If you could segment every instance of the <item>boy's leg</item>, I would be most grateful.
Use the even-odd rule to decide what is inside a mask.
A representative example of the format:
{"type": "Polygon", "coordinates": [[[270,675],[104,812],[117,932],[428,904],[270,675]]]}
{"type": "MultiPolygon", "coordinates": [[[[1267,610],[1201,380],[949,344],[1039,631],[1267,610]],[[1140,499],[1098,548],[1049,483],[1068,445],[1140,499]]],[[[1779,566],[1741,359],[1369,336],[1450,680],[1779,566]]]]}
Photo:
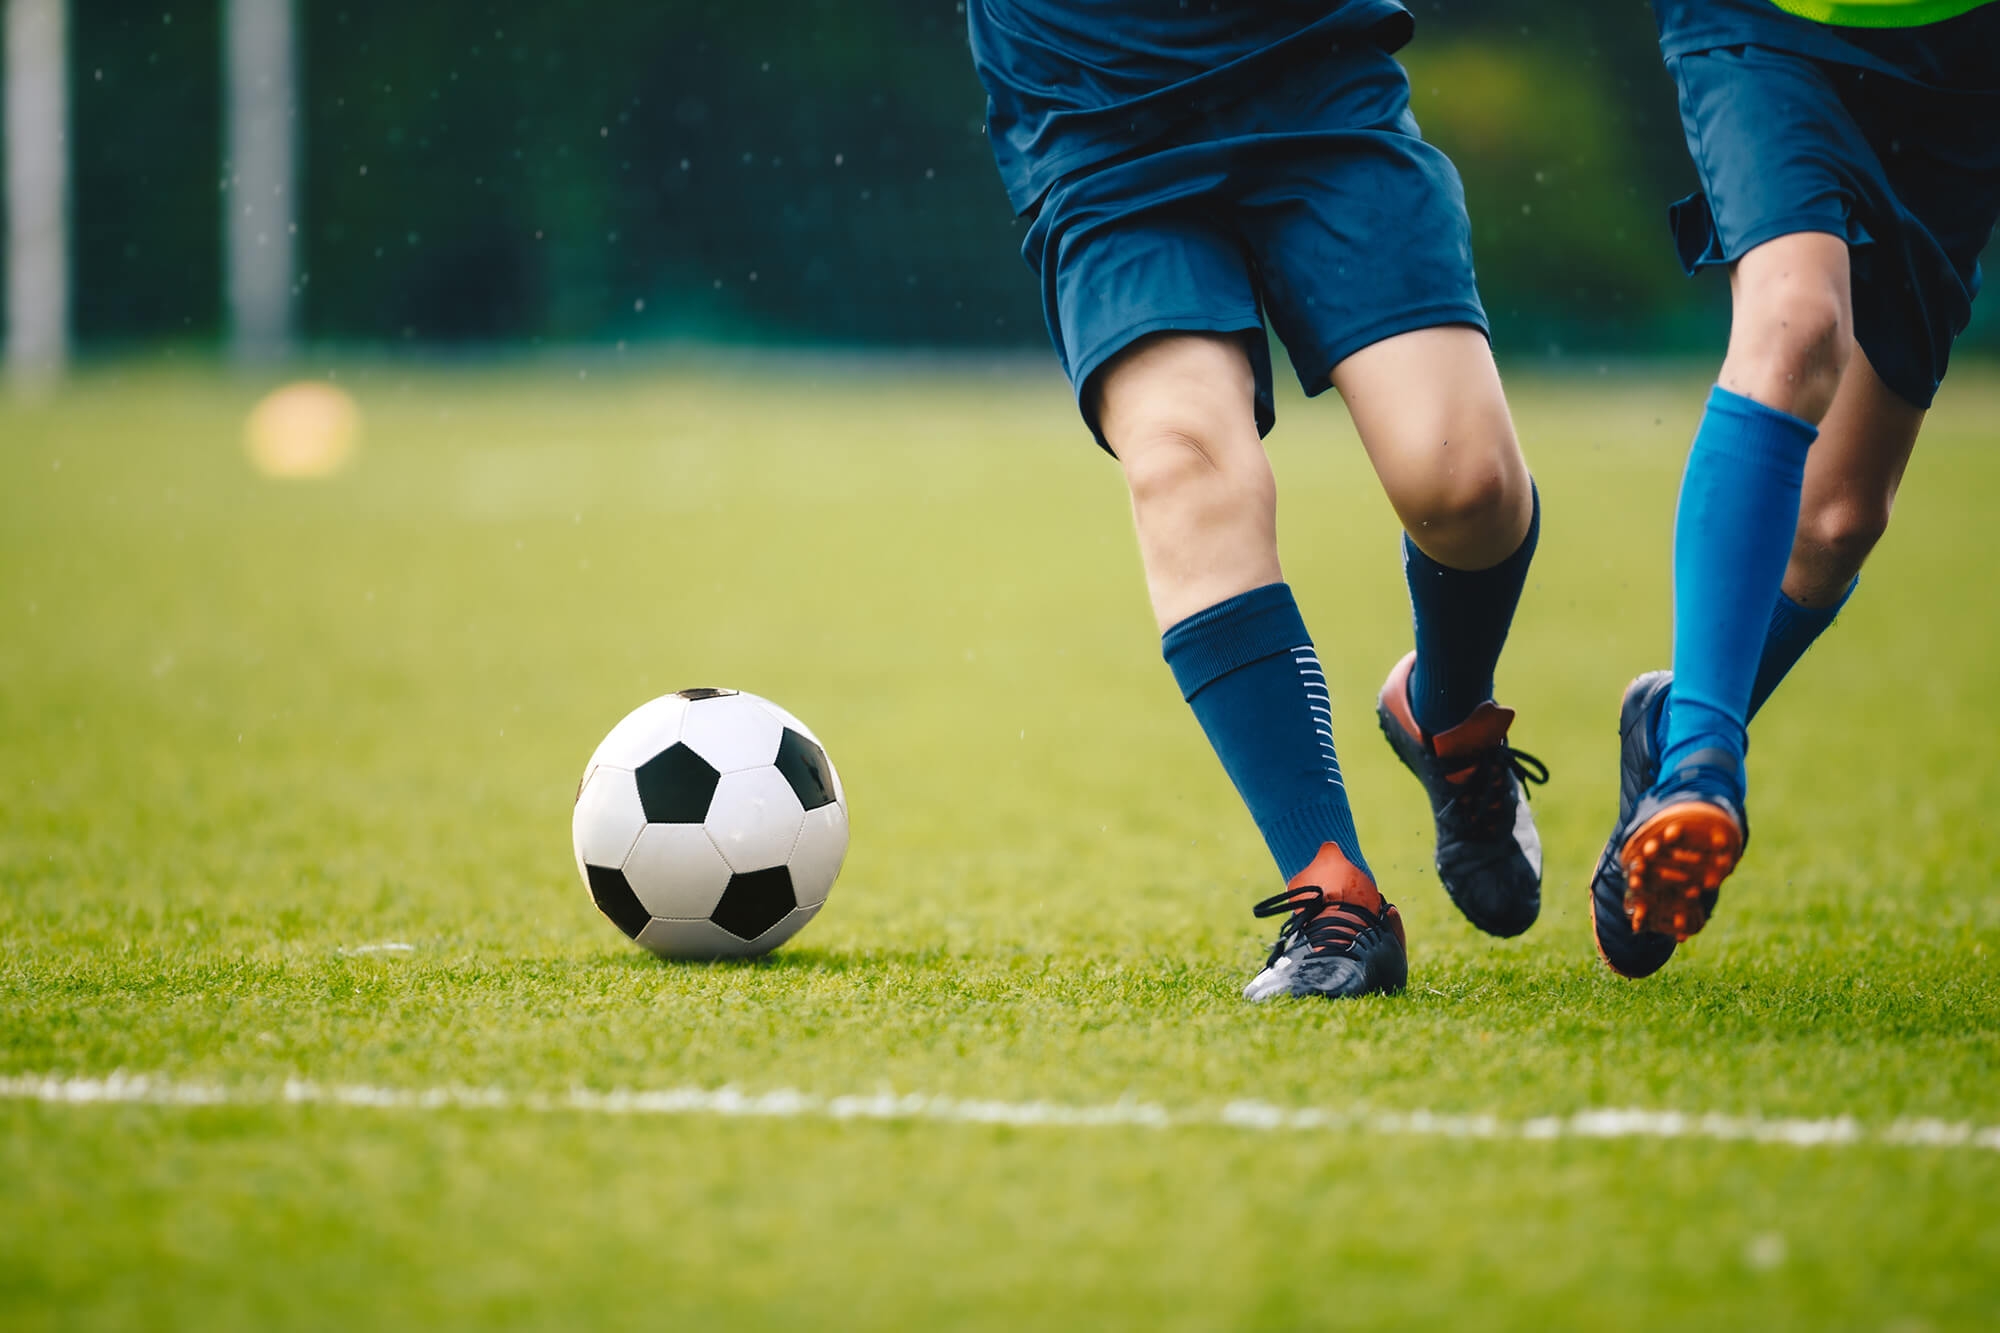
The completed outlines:
{"type": "Polygon", "coordinates": [[[1342,360],[1331,377],[1349,408],[1373,465],[1405,529],[1404,556],[1417,648],[1392,671],[1378,710],[1385,735],[1431,796],[1437,832],[1436,866],[1449,895],[1475,926],[1509,937],[1527,929],[1538,916],[1541,854],[1521,782],[1547,776],[1535,762],[1506,745],[1513,713],[1492,703],[1493,676],[1532,559],[1539,528],[1538,499],[1518,445],[1488,342],[1478,329],[1454,324],[1408,332],[1378,342],[1342,360]]]}
{"type": "MultiPolygon", "coordinates": [[[[1855,586],[1859,570],[1883,532],[1925,413],[1885,386],[1858,345],[1852,348],[1805,465],[1798,518],[1781,587],[1763,636],[1745,717],[1753,718],[1793,666],[1833,620],[1855,586]]],[[[1631,977],[1647,976],[1671,958],[1677,934],[1633,932],[1623,903],[1629,879],[1621,858],[1633,810],[1659,778],[1670,711],[1671,674],[1654,671],[1629,686],[1621,715],[1622,767],[1619,827],[1605,850],[1594,883],[1594,924],[1601,954],[1618,972],[1631,977]]],[[[1716,902],[1712,891],[1699,897],[1702,924],[1716,902]]]]}
{"type": "MultiPolygon", "coordinates": [[[[1861,568],[1884,532],[1925,414],[1884,384],[1857,344],[1807,460],[1796,530],[1783,582],[1762,645],[1748,707],[1748,720],[1752,720],[1818,637],[1830,627],[1856,587],[1861,568]]],[[[1655,748],[1663,747],[1668,703],[1663,697],[1649,719],[1655,748]]]]}
{"type": "Polygon", "coordinates": [[[1661,702],[1657,683],[1634,682],[1622,720],[1628,773],[1643,760],[1654,780],[1622,816],[1593,885],[1599,951],[1617,972],[1643,977],[1666,961],[1674,943],[1702,929],[1714,908],[1718,887],[1738,862],[1747,834],[1743,764],[1752,694],[1797,534],[1808,454],[1834,401],[1854,349],[1848,248],[1842,236],[1801,231],[1753,247],[1731,269],[1733,312],[1729,351],[1688,457],[1674,524],[1674,671],[1661,702]],[[1638,757],[1634,713],[1663,702],[1667,714],[1657,750],[1638,757]]]}
{"type": "Polygon", "coordinates": [[[1733,320],[1728,354],[1686,464],[1676,517],[1674,667],[1660,775],[1671,787],[1721,799],[1740,812],[1745,733],[1753,684],[1798,528],[1807,456],[1853,351],[1848,249],[1843,238],[1821,233],[1802,233],[1773,240],[1746,253],[1732,271],[1733,320]]]}
{"type": "Polygon", "coordinates": [[[1252,369],[1240,336],[1172,333],[1147,338],[1120,353],[1097,375],[1095,417],[1125,472],[1163,652],[1182,690],[1263,835],[1289,888],[1259,911],[1292,916],[1270,963],[1245,993],[1256,1000],[1282,994],[1346,995],[1401,988],[1406,967],[1400,918],[1375,889],[1356,836],[1334,745],[1325,677],[1276,558],[1276,489],[1254,419],[1252,369]]]}
{"type": "Polygon", "coordinates": [[[1175,333],[1148,337],[1122,352],[1098,374],[1096,420],[1126,476],[1151,603],[1161,632],[1197,613],[1250,590],[1282,581],[1276,542],[1276,486],[1253,415],[1254,371],[1237,335],[1175,333]]]}

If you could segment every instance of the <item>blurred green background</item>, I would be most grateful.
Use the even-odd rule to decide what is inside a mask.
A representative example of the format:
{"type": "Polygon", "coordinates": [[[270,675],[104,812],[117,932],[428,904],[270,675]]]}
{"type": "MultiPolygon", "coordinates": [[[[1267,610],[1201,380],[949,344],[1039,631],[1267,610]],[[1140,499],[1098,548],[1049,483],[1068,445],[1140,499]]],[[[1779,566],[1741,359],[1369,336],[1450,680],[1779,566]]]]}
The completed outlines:
{"type": "MultiPolygon", "coordinates": [[[[608,4],[553,0],[307,0],[299,6],[302,104],[301,334],[310,341],[442,344],[678,338],[822,345],[1045,346],[1036,296],[982,131],[983,95],[970,68],[962,6],[951,0],[762,0],[608,4]]],[[[1503,353],[1564,357],[1717,351],[1726,316],[1723,283],[1684,279],[1668,245],[1665,205],[1694,186],[1648,6],[1638,0],[1415,0],[1419,36],[1404,53],[1425,132],[1453,155],[1466,179],[1483,290],[1503,353]]],[[[73,0],[71,24],[75,332],[86,351],[165,339],[212,342],[222,329],[222,39],[216,2],[73,0]]],[[[2000,321],[1988,301],[1969,339],[2000,349],[2000,321]]]]}

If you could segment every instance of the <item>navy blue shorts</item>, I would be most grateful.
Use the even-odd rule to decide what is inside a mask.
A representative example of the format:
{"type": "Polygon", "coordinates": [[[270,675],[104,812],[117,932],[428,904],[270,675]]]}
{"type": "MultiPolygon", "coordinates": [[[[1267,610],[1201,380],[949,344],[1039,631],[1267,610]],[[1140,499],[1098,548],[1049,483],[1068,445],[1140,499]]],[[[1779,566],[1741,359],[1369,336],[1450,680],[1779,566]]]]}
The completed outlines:
{"type": "Polygon", "coordinates": [[[1283,343],[1308,396],[1325,391],[1334,365],[1367,345],[1402,332],[1450,323],[1487,328],[1476,288],[1462,185],[1448,158],[1422,140],[1408,106],[1408,79],[1392,55],[1370,46],[1320,59],[1289,73],[1258,94],[1212,111],[1130,155],[1059,180],[1041,201],[1022,253],[1041,281],[1045,316],[1056,351],[1097,441],[1093,376],[1118,352],[1148,334],[1166,331],[1244,333],[1256,374],[1256,419],[1262,434],[1274,421],[1272,371],[1264,320],[1283,343]]]}
{"type": "Polygon", "coordinates": [[[1678,87],[1683,128],[1703,190],[1674,205],[1669,216],[1681,260],[1690,275],[1703,266],[1732,263],[1750,249],[1782,235],[1811,232],[1841,236],[1850,244],[1855,337],[1884,383],[1915,406],[1928,408],[1945,373],[1953,341],[1965,329],[1981,280],[1978,258],[2000,218],[2000,67],[1985,88],[1939,88],[1879,71],[1751,44],[1670,56],[1666,63],[1678,87]]]}

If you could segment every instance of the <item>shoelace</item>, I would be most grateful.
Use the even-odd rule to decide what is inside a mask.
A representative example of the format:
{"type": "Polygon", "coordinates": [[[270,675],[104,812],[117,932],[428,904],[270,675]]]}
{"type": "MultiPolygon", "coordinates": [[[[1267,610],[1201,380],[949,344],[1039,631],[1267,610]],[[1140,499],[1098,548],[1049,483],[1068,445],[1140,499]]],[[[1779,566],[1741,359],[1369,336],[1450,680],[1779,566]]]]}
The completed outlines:
{"type": "Polygon", "coordinates": [[[1252,912],[1258,919],[1291,914],[1280,928],[1278,937],[1264,965],[1272,966],[1297,943],[1303,942],[1312,953],[1324,952],[1336,946],[1349,947],[1366,932],[1384,928],[1387,917],[1352,902],[1329,902],[1322,887],[1309,885],[1279,893],[1256,904],[1252,912]]]}
{"type": "Polygon", "coordinates": [[[1529,797],[1529,784],[1544,785],[1550,777],[1546,765],[1534,756],[1513,748],[1504,741],[1478,754],[1471,765],[1472,775],[1463,782],[1453,784],[1460,789],[1443,811],[1466,835],[1479,840],[1492,840],[1507,832],[1512,819],[1506,801],[1514,786],[1507,779],[1517,779],[1523,799],[1529,797]]]}

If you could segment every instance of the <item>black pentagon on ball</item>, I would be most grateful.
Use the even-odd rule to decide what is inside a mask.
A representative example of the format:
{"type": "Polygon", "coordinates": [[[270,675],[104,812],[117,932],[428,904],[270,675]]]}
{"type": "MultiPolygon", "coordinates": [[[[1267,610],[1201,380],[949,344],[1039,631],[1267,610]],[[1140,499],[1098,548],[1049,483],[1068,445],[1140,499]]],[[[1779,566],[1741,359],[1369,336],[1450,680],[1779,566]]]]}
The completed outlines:
{"type": "Polygon", "coordinates": [[[675,692],[676,696],[686,700],[695,701],[736,695],[738,691],[728,689],[711,687],[692,687],[675,692]]]}
{"type": "Polygon", "coordinates": [[[710,917],[713,922],[732,934],[746,940],[755,939],[780,921],[797,906],[788,868],[781,866],[733,875],[710,917]]]}
{"type": "Polygon", "coordinates": [[[642,808],[649,823],[676,824],[699,824],[705,820],[719,778],[718,771],[686,745],[676,743],[635,769],[635,781],[642,808]]]}
{"type": "Polygon", "coordinates": [[[774,765],[785,778],[806,812],[832,803],[836,800],[832,769],[821,748],[811,740],[793,729],[785,728],[774,765]]]}
{"type": "Polygon", "coordinates": [[[630,937],[636,937],[651,919],[650,914],[637,898],[620,870],[586,864],[585,869],[592,898],[602,913],[630,937]]]}

